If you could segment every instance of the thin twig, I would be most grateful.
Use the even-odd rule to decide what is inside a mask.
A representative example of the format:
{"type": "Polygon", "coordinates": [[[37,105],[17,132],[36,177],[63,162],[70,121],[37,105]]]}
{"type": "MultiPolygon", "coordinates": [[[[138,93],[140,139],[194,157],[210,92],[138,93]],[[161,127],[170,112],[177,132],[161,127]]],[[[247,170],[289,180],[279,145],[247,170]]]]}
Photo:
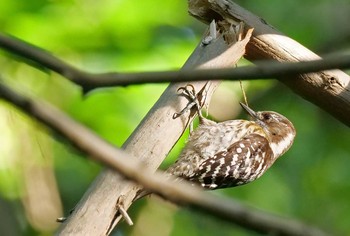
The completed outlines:
{"type": "Polygon", "coordinates": [[[151,174],[149,170],[142,168],[142,163],[138,162],[134,157],[108,143],[92,132],[57,109],[46,103],[41,102],[35,99],[31,99],[15,92],[0,81],[0,97],[11,103],[30,116],[35,118],[61,135],[90,157],[121,173],[124,177],[135,181],[153,192],[158,194],[169,200],[178,204],[185,205],[216,216],[223,219],[262,233],[267,233],[279,235],[326,235],[326,233],[318,229],[294,220],[284,218],[277,216],[255,209],[244,206],[232,200],[225,198],[213,195],[189,184],[185,183],[164,182],[165,177],[160,173],[151,174]]]}
{"type": "Polygon", "coordinates": [[[133,221],[132,220],[128,214],[127,212],[122,205],[119,205],[118,208],[118,210],[125,220],[126,221],[128,225],[132,226],[133,225],[133,221]]]}
{"type": "Polygon", "coordinates": [[[345,69],[350,68],[350,55],[337,55],[318,60],[298,62],[289,62],[281,63],[274,61],[262,63],[255,66],[246,66],[234,68],[220,69],[211,69],[191,71],[190,70],[172,71],[161,71],[133,73],[107,73],[95,74],[80,70],[59,59],[43,49],[32,45],[19,39],[0,33],[0,46],[5,50],[33,61],[46,68],[56,72],[69,79],[73,82],[81,86],[86,93],[93,89],[102,87],[121,86],[149,83],[181,82],[190,81],[217,80],[230,80],[234,81],[279,78],[305,73],[315,72],[332,69],[345,69]]]}
{"type": "Polygon", "coordinates": [[[114,228],[115,221],[118,217],[119,213],[121,215],[128,225],[132,226],[134,224],[131,218],[125,209],[124,204],[124,199],[125,197],[123,195],[118,198],[116,208],[117,208],[116,211],[115,215],[108,228],[107,231],[106,235],[109,235],[114,228]]]}
{"type": "Polygon", "coordinates": [[[249,106],[247,98],[243,85],[242,81],[240,79],[239,84],[240,82],[240,87],[242,92],[244,101],[247,106],[249,106]]]}

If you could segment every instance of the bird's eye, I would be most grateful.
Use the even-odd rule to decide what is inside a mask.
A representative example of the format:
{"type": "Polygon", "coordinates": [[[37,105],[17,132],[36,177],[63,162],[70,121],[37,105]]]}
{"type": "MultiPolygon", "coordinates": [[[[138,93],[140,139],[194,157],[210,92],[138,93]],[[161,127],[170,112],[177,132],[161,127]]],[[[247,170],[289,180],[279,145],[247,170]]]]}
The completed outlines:
{"type": "Polygon", "coordinates": [[[277,129],[273,129],[271,133],[271,134],[275,136],[280,135],[280,131],[277,129]]]}

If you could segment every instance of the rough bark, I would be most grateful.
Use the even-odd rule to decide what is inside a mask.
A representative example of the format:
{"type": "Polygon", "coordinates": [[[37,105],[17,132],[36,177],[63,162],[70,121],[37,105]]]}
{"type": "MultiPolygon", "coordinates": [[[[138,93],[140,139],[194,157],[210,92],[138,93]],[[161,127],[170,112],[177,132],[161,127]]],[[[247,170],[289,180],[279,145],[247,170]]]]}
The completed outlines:
{"type": "MultiPolygon", "coordinates": [[[[142,161],[147,169],[155,170],[161,163],[182,134],[188,123],[189,119],[188,114],[184,115],[177,119],[173,119],[174,113],[181,111],[186,105],[188,101],[184,98],[177,95],[177,90],[180,86],[184,86],[184,83],[171,83],[160,98],[126,142],[123,147],[128,153],[142,161]]],[[[131,182],[124,179],[123,176],[111,170],[106,169],[97,177],[78,204],[73,213],[58,231],[58,235],[104,235],[109,233],[113,227],[121,218],[117,213],[115,207],[119,198],[123,195],[123,204],[126,209],[131,205],[132,201],[140,187],[131,182]]],[[[222,37],[213,40],[210,44],[205,46],[199,45],[183,67],[184,70],[198,68],[213,68],[233,66],[244,54],[246,45],[251,35],[247,35],[245,39],[230,46],[225,41],[222,37]]],[[[206,88],[206,99],[209,100],[211,95],[219,81],[212,81],[206,88]]],[[[191,83],[195,87],[196,91],[200,91],[205,85],[206,81],[191,83]]]]}
{"type": "MultiPolygon", "coordinates": [[[[276,60],[282,62],[291,62],[306,61],[320,59],[320,57],[294,40],[284,35],[266,22],[265,20],[255,15],[236,4],[226,0],[191,0],[189,3],[189,11],[193,16],[206,23],[210,22],[212,19],[221,20],[234,23],[243,21],[247,27],[254,28],[253,36],[247,47],[247,51],[245,57],[255,63],[263,59],[268,60],[276,60]]],[[[349,84],[350,80],[350,76],[339,70],[328,70],[316,73],[312,73],[286,78],[279,78],[279,80],[305,99],[313,103],[326,111],[347,125],[350,126],[350,89],[349,84]]]]}

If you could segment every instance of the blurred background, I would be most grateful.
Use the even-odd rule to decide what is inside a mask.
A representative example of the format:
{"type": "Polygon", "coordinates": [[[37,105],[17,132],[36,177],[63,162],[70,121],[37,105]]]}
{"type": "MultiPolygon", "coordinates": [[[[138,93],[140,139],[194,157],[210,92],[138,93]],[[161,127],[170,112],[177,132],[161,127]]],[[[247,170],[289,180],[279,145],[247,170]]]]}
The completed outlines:
{"type": "MultiPolygon", "coordinates": [[[[145,0],[141,1],[113,0],[47,0],[8,0],[0,2],[0,30],[43,48],[75,66],[91,72],[124,71],[146,71],[180,69],[197,44],[206,27],[187,14],[187,1],[145,0]]],[[[297,136],[293,147],[260,179],[246,186],[215,191],[214,194],[230,196],[248,205],[287,217],[296,218],[339,235],[350,235],[350,143],[349,128],[318,108],[293,93],[287,88],[274,80],[243,82],[251,106],[257,110],[274,110],[287,116],[294,124],[297,130],[297,136]]],[[[49,130],[18,111],[4,101],[0,101],[0,235],[52,235],[58,226],[54,219],[68,214],[103,167],[91,161],[49,130]]],[[[64,78],[43,68],[28,66],[23,59],[0,50],[0,65],[2,78],[21,93],[47,100],[87,126],[107,140],[120,147],[161,94],[168,84],[152,84],[94,90],[83,98],[81,89],[64,78]]],[[[237,2],[261,17],[281,31],[321,55],[349,52],[350,32],[350,5],[348,0],[306,0],[302,1],[286,0],[250,1],[242,0],[237,2]]],[[[173,205],[155,197],[151,197],[138,202],[128,211],[136,224],[131,228],[122,222],[112,235],[218,235],[255,235],[254,233],[220,220],[173,205]]],[[[224,82],[217,91],[210,106],[209,113],[214,120],[220,121],[239,117],[246,118],[237,105],[243,99],[238,83],[224,82]]],[[[186,139],[187,131],[164,162],[162,168],[174,162],[186,139]]],[[[250,63],[242,60],[239,65],[246,65],[250,63]]]]}

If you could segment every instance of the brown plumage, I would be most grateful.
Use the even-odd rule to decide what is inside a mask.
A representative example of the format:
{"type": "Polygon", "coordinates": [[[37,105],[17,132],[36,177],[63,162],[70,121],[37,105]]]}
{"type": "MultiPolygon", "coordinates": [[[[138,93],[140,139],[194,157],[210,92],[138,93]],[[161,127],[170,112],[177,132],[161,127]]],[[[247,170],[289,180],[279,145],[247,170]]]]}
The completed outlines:
{"type": "MultiPolygon", "coordinates": [[[[201,186],[206,189],[214,189],[231,187],[246,184],[262,176],[273,163],[291,147],[296,134],[293,124],[287,118],[282,115],[272,111],[266,111],[256,112],[243,103],[240,103],[243,109],[251,116],[252,120],[231,120],[217,123],[202,116],[193,86],[188,86],[179,88],[190,101],[189,107],[186,107],[183,111],[175,115],[180,115],[195,106],[197,106],[200,124],[197,129],[191,132],[189,139],[176,162],[166,170],[167,174],[177,177],[178,180],[184,179],[201,186]]],[[[148,191],[142,190],[135,199],[138,199],[148,194],[148,191]]]]}
{"type": "Polygon", "coordinates": [[[176,162],[168,168],[167,173],[190,181],[199,184],[203,187],[209,189],[215,189],[229,187],[246,184],[260,177],[275,161],[279,157],[283,154],[291,147],[296,133],[293,124],[285,117],[275,112],[269,111],[256,112],[247,106],[241,103],[241,105],[253,119],[251,121],[245,120],[231,120],[218,123],[204,118],[199,111],[200,120],[200,124],[198,128],[192,132],[186,145],[176,162]]]}

